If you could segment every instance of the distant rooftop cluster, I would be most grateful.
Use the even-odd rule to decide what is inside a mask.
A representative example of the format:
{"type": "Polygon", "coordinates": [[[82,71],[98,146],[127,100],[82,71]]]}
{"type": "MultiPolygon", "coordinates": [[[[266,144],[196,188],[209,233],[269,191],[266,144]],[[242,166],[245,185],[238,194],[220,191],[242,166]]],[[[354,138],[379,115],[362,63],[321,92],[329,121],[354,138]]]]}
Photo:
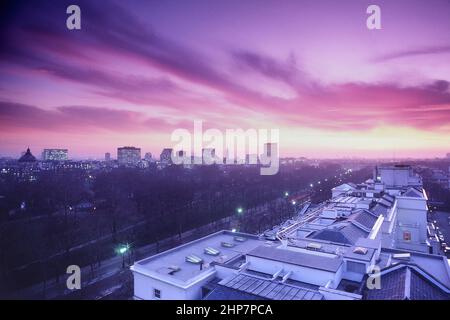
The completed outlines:
{"type": "Polygon", "coordinates": [[[422,186],[421,178],[409,166],[393,165],[375,167],[373,178],[359,184],[345,183],[332,189],[332,199],[318,205],[304,202],[296,217],[259,235],[253,235],[227,231],[218,232],[137,262],[131,268],[135,280],[134,295],[135,299],[172,299],[241,300],[332,300],[395,299],[450,299],[450,269],[446,257],[439,255],[439,245],[434,238],[430,237],[427,219],[427,195],[422,186]],[[375,278],[379,279],[379,286],[374,288],[367,284],[375,278]]]}

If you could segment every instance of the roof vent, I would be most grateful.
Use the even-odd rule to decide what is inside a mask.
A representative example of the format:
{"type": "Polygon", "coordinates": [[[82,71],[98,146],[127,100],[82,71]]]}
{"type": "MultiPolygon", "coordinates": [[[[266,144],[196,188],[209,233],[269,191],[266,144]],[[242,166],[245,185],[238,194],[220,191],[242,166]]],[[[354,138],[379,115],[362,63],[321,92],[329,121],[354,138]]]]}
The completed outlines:
{"type": "Polygon", "coordinates": [[[201,264],[203,261],[203,259],[193,254],[186,256],[186,262],[189,262],[195,264],[201,264]]]}
{"type": "Polygon", "coordinates": [[[395,259],[404,260],[409,260],[411,256],[411,254],[409,253],[399,253],[397,254],[393,254],[393,258],[395,259]]]}
{"type": "Polygon", "coordinates": [[[353,249],[353,253],[361,255],[366,255],[368,251],[368,249],[363,247],[356,247],[353,249]]]}
{"type": "Polygon", "coordinates": [[[227,242],[221,242],[221,246],[227,248],[231,248],[235,246],[235,244],[227,242]]]}
{"type": "Polygon", "coordinates": [[[170,266],[168,268],[168,274],[172,275],[177,272],[181,270],[182,269],[178,266],[174,265],[170,266]]]}
{"type": "Polygon", "coordinates": [[[220,254],[220,251],[214,248],[210,247],[207,247],[204,249],[204,253],[209,255],[216,256],[220,254]]]}
{"type": "Polygon", "coordinates": [[[322,245],[318,243],[308,243],[306,247],[306,249],[310,250],[314,250],[317,251],[321,249],[322,247],[322,245]]]}
{"type": "Polygon", "coordinates": [[[247,240],[245,237],[237,236],[236,237],[235,235],[234,240],[238,242],[243,242],[247,240]]]}

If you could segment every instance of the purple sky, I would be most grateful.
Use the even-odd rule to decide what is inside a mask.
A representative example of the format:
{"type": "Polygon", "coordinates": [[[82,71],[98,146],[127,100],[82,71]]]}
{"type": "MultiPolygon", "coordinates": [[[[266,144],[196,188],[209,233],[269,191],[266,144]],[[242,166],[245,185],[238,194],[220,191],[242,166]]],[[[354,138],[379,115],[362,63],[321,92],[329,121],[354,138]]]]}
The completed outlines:
{"type": "Polygon", "coordinates": [[[357,156],[378,157],[405,156],[424,157],[441,156],[450,151],[450,0],[414,1],[316,1],[267,1],[218,1],[159,1],[34,1],[29,3],[13,1],[2,10],[1,24],[0,101],[0,154],[16,156],[28,146],[37,154],[45,147],[68,147],[71,157],[101,157],[106,151],[115,154],[116,146],[133,145],[156,154],[165,146],[171,146],[170,135],[175,128],[193,129],[193,119],[203,120],[207,128],[280,128],[280,152],[285,156],[332,157],[357,156]],[[79,4],[82,14],[82,30],[70,31],[66,28],[66,7],[70,4],[79,4]],[[367,30],[366,25],[366,8],[370,3],[381,6],[382,30],[367,30]]]}

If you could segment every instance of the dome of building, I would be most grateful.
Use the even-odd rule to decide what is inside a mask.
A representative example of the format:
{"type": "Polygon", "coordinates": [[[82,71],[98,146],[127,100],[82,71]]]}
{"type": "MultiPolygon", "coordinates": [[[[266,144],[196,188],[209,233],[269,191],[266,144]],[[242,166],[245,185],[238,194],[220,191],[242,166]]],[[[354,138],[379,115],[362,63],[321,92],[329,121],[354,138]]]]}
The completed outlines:
{"type": "Polygon", "coordinates": [[[29,148],[27,148],[27,151],[20,157],[18,161],[21,162],[35,162],[37,161],[35,157],[32,154],[29,148]]]}

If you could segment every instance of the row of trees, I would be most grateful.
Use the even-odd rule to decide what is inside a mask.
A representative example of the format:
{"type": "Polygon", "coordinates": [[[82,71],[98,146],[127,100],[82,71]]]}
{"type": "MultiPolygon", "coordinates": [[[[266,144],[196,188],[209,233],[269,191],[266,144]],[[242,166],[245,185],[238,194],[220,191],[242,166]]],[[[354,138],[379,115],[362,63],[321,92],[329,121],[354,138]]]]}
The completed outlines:
{"type": "Polygon", "coordinates": [[[233,166],[225,170],[217,166],[200,166],[190,170],[177,166],[171,166],[163,170],[151,169],[147,170],[120,168],[109,171],[89,172],[75,170],[56,172],[43,172],[38,174],[36,181],[17,181],[11,176],[0,180],[0,191],[3,196],[2,210],[6,209],[0,227],[0,266],[4,286],[11,289],[51,278],[57,281],[67,265],[72,264],[95,266],[114,253],[115,246],[124,242],[132,243],[134,247],[159,241],[167,237],[176,236],[180,237],[183,232],[208,224],[236,213],[238,207],[244,208],[249,213],[239,219],[244,231],[257,232],[271,224],[278,223],[292,215],[292,206],[270,205],[262,217],[257,211],[248,210],[283,196],[284,192],[293,192],[307,188],[310,182],[336,174],[340,167],[332,164],[319,168],[295,165],[283,166],[276,176],[261,176],[257,167],[233,166]],[[90,202],[94,208],[82,213],[76,209],[79,202],[90,202]],[[26,202],[26,209],[20,209],[22,202],[26,202]],[[10,215],[11,210],[18,211],[16,215],[10,215]]]}

